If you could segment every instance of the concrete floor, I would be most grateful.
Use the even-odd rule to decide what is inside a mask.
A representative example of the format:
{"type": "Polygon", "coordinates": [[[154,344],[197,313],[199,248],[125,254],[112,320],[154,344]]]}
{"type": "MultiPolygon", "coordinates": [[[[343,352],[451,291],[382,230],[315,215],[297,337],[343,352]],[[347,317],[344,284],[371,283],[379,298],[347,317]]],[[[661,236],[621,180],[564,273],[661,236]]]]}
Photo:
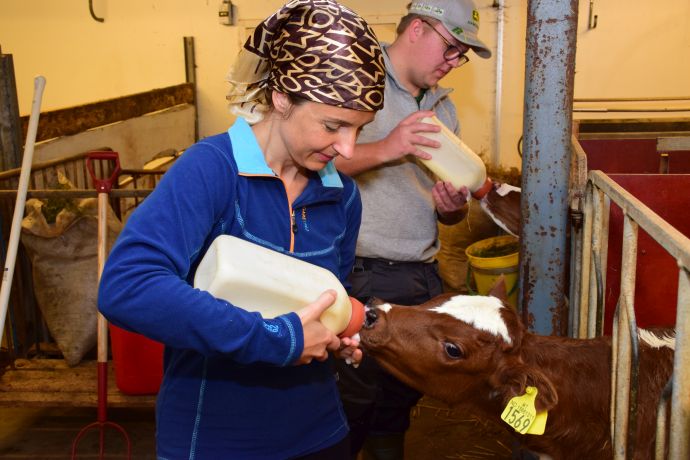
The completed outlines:
{"type": "MultiPolygon", "coordinates": [[[[459,409],[454,410],[428,398],[423,398],[412,411],[412,425],[406,438],[406,460],[430,460],[451,459],[462,460],[479,459],[508,460],[512,458],[511,450],[512,442],[508,432],[501,426],[481,421],[459,409]]],[[[0,408],[0,458],[11,460],[27,459],[36,460],[70,459],[74,439],[82,428],[97,419],[96,410],[92,408],[28,409],[0,408]]],[[[107,419],[121,425],[130,436],[132,448],[132,458],[138,460],[155,459],[155,423],[153,409],[132,409],[108,408],[107,419]]],[[[106,432],[105,459],[126,459],[126,445],[121,435],[110,428],[106,432]]],[[[97,459],[99,451],[98,429],[92,429],[80,440],[76,459],[97,459]]]]}

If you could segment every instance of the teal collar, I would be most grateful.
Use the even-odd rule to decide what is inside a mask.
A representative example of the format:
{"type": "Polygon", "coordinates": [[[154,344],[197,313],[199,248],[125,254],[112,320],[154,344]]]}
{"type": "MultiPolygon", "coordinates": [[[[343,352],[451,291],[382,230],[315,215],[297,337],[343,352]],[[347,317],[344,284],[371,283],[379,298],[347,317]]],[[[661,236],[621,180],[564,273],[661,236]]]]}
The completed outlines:
{"type": "MultiPolygon", "coordinates": [[[[232,144],[234,157],[237,164],[239,173],[247,175],[265,175],[276,176],[273,170],[267,165],[264,155],[250,126],[243,117],[238,117],[235,122],[228,130],[228,134],[232,144]]],[[[332,160],[322,170],[318,171],[323,186],[328,187],[335,187],[342,188],[343,184],[332,160]]]]}

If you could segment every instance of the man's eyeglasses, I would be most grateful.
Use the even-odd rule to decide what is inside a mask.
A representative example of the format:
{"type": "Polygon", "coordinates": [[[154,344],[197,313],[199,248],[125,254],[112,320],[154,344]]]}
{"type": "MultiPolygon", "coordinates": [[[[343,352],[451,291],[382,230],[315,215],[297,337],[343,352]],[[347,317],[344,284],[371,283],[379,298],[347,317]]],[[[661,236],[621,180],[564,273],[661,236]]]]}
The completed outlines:
{"type": "Polygon", "coordinates": [[[447,47],[443,55],[444,59],[449,62],[458,59],[458,63],[454,67],[459,67],[469,62],[469,57],[465,54],[470,50],[468,49],[464,51],[459,48],[451,43],[430,23],[423,19],[419,19],[424,23],[430,27],[443,41],[447,47]]]}

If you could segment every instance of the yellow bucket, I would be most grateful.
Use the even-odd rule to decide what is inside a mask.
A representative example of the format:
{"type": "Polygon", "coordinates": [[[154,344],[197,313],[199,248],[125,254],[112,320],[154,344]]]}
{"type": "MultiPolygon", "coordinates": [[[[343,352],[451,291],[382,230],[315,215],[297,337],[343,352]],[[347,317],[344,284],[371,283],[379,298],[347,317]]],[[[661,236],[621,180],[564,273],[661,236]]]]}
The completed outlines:
{"type": "Polygon", "coordinates": [[[519,256],[519,240],[515,237],[508,235],[480,240],[467,247],[465,252],[468,258],[468,287],[470,279],[469,274],[471,272],[476,285],[478,294],[487,295],[500,275],[504,275],[506,284],[506,291],[508,295],[508,301],[513,307],[517,307],[517,285],[519,268],[518,264],[519,256]]]}

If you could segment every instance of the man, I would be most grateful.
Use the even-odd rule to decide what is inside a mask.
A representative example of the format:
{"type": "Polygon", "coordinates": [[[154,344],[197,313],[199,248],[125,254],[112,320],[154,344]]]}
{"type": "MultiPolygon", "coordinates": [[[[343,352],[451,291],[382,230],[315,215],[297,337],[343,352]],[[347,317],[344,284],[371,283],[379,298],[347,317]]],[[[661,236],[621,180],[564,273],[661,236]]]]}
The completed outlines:
{"type": "MultiPolygon", "coordinates": [[[[356,251],[357,256],[351,277],[352,294],[364,301],[372,297],[403,305],[417,305],[441,293],[443,289],[435,260],[439,248],[437,220],[448,225],[464,219],[469,192],[465,186],[457,190],[449,183],[439,181],[417,160],[432,158],[418,146],[439,147],[439,143],[424,137],[424,133],[439,132],[440,127],[419,121],[434,114],[451,130],[459,135],[459,124],[454,106],[448,96],[451,90],[438,87],[439,81],[452,70],[468,62],[470,49],[481,58],[489,58],[492,52],[478,39],[479,13],[471,0],[416,0],[410,4],[408,14],[401,19],[394,43],[383,46],[387,72],[384,109],[378,112],[373,122],[363,128],[353,159],[335,161],[339,169],[355,178],[363,200],[363,218],[356,251]]],[[[409,426],[409,412],[421,395],[384,372],[367,357],[357,369],[338,364],[339,386],[350,426],[353,459],[365,443],[365,458],[403,460],[404,433],[409,426]]]]}

